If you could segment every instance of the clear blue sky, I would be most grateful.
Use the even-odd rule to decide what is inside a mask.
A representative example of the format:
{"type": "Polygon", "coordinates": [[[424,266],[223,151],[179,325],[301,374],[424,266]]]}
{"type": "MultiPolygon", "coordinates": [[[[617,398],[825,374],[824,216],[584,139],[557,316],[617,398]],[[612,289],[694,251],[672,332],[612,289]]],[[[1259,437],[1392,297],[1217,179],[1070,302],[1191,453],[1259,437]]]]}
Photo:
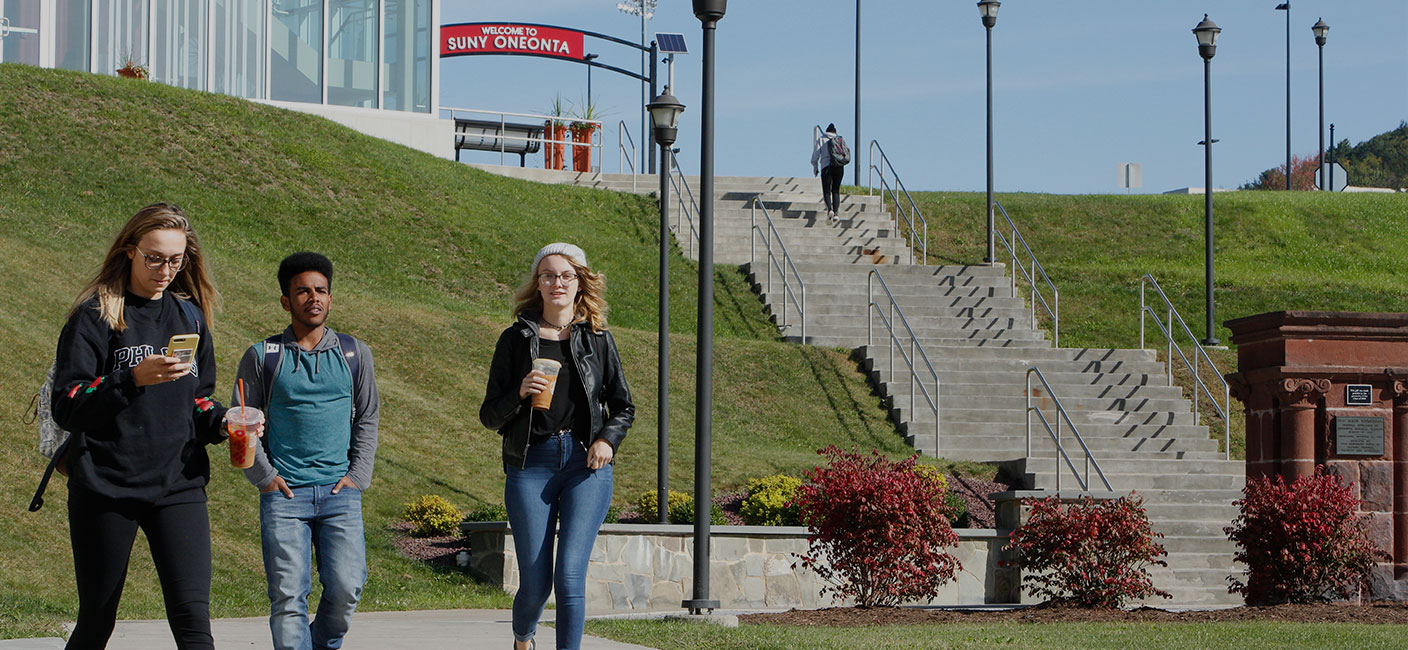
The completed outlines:
{"type": "MultiPolygon", "coordinates": [[[[1276,0],[1202,1],[1087,0],[1081,3],[1005,0],[994,31],[995,181],[997,191],[1114,193],[1118,162],[1142,163],[1144,193],[1203,184],[1203,65],[1191,30],[1206,12],[1223,29],[1213,67],[1214,186],[1235,187],[1285,160],[1286,22],[1276,0]]],[[[733,1],[717,32],[716,173],[722,175],[809,175],[811,127],[832,122],[853,141],[855,4],[847,0],[733,1]]],[[[862,0],[862,143],[851,142],[859,163],[865,165],[868,142],[878,139],[911,189],[980,191],[984,186],[984,33],[974,1],[862,0]]],[[[1356,143],[1408,121],[1408,0],[1291,0],[1292,152],[1301,156],[1317,151],[1317,50],[1310,27],[1321,17],[1331,27],[1325,51],[1326,123],[1336,123],[1336,137],[1356,143]]],[[[580,101],[587,94],[585,65],[527,57],[479,56],[443,60],[442,105],[520,112],[544,112],[555,93],[580,101]]],[[[639,40],[640,20],[617,10],[614,0],[445,0],[442,22],[519,21],[566,26],[639,40]]],[[[681,164],[690,174],[698,169],[702,37],[689,0],[663,0],[647,32],[684,32],[691,51],[676,63],[676,94],[687,107],[680,129],[681,164]]],[[[617,172],[617,122],[624,119],[639,143],[641,90],[634,79],[598,69],[593,71],[593,96],[608,117],[604,171],[617,172]]],[[[587,50],[601,52],[603,63],[639,70],[639,51],[588,38],[587,50]]]]}

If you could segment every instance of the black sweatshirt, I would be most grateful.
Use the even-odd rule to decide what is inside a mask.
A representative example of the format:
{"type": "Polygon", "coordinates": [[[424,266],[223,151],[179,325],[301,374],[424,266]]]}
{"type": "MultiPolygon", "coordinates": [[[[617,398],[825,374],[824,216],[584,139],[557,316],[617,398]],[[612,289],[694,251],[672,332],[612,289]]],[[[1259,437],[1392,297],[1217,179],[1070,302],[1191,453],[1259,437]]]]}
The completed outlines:
{"type": "Polygon", "coordinates": [[[131,499],[161,505],[205,500],[204,491],[211,470],[205,444],[217,444],[226,437],[221,423],[226,409],[210,400],[216,384],[216,366],[208,327],[201,318],[195,366],[189,374],[176,381],[137,387],[132,369],[150,354],[164,354],[171,335],[192,333],[195,328],[169,291],[153,301],[127,293],[125,311],[126,331],[111,331],[97,310],[96,298],[83,305],[68,319],[58,343],[52,405],[55,421],[67,430],[85,434],[70,448],[68,463],[70,489],[81,489],[109,498],[131,499]]]}

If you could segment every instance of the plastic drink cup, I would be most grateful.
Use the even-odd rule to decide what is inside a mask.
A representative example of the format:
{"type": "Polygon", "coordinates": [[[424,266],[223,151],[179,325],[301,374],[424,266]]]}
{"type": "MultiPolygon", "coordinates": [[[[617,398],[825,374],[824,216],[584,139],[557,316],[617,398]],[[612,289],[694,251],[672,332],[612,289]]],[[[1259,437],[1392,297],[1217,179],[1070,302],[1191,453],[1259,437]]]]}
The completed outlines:
{"type": "Polygon", "coordinates": [[[254,461],[256,447],[259,443],[256,429],[264,420],[264,414],[258,409],[251,407],[231,407],[226,417],[231,463],[234,468],[245,469],[251,467],[254,461]]]}
{"type": "Polygon", "coordinates": [[[561,363],[555,360],[543,358],[533,359],[532,369],[545,375],[548,381],[548,388],[542,392],[531,396],[531,405],[533,409],[542,410],[548,410],[551,404],[556,382],[560,371],[561,363]]]}

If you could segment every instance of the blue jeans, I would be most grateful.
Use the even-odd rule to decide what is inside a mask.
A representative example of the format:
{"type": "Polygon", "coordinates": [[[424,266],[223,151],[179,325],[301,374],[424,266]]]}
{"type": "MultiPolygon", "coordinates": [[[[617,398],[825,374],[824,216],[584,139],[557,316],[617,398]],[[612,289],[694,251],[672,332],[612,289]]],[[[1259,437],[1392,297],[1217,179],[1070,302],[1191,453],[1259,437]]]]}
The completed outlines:
{"type": "Polygon", "coordinates": [[[340,648],[367,577],[360,489],[346,487],[332,495],[333,484],[309,487],[292,488],[293,499],[277,490],[260,494],[261,541],[270,601],[270,626],[275,650],[334,650],[340,648]],[[319,576],[323,589],[315,621],[309,625],[306,602],[311,591],[311,556],[316,552],[319,576]]]}
{"type": "Polygon", "coordinates": [[[579,649],[585,621],[585,587],[588,564],[595,539],[612,500],[613,467],[609,464],[598,470],[587,469],[586,449],[569,434],[562,434],[528,447],[524,469],[506,467],[505,502],[515,547],[519,572],[519,588],[514,600],[512,628],[517,641],[532,639],[550,592],[556,592],[556,647],[560,650],[579,649]],[[554,567],[554,530],[557,534],[556,562],[554,567]]]}

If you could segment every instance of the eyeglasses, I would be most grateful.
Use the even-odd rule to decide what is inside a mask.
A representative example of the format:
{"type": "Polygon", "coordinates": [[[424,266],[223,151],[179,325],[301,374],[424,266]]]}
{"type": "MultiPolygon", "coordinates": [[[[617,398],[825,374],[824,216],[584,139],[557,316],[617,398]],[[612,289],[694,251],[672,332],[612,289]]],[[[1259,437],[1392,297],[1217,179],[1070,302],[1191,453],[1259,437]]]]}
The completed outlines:
{"type": "Polygon", "coordinates": [[[156,270],[168,265],[172,272],[177,272],[183,269],[186,262],[186,258],[184,254],[180,254],[169,257],[164,257],[160,255],[146,253],[137,248],[136,250],[144,259],[145,267],[150,270],[156,270]]]}
{"type": "Polygon", "coordinates": [[[544,285],[554,285],[559,279],[565,284],[570,284],[580,277],[575,273],[569,272],[558,274],[548,272],[538,273],[538,281],[544,285]]]}

